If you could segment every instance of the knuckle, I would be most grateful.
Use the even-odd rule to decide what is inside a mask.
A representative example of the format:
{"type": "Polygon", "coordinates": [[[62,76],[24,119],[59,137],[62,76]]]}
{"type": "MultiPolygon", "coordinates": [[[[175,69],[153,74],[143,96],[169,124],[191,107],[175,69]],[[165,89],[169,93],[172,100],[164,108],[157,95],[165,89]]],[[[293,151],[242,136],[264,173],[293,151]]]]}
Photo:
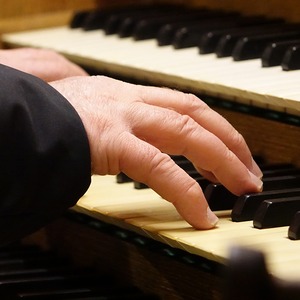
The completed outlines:
{"type": "Polygon", "coordinates": [[[180,115],[179,119],[178,117],[179,127],[179,135],[185,138],[185,137],[189,137],[195,133],[195,131],[199,129],[199,127],[195,121],[190,117],[187,115],[180,115]]]}
{"type": "Polygon", "coordinates": [[[210,170],[213,174],[217,174],[221,173],[222,168],[224,168],[224,164],[225,160],[227,162],[226,165],[232,165],[235,161],[236,158],[234,153],[231,151],[226,147],[225,147],[223,151],[220,148],[219,150],[219,154],[218,158],[217,158],[212,161],[212,165],[210,170]]]}
{"type": "Polygon", "coordinates": [[[183,185],[184,194],[189,198],[195,198],[195,194],[199,193],[198,192],[199,187],[200,188],[198,183],[193,179],[189,177],[187,178],[190,179],[186,181],[185,185],[183,185]]]}
{"type": "Polygon", "coordinates": [[[200,115],[209,109],[208,105],[202,101],[196,96],[194,94],[188,93],[186,94],[184,94],[184,99],[185,107],[188,113],[197,113],[198,117],[200,115]]]}
{"type": "Polygon", "coordinates": [[[226,147],[225,154],[224,156],[227,161],[231,163],[233,163],[235,161],[236,157],[234,153],[226,147]]]}
{"type": "MultiPolygon", "coordinates": [[[[188,180],[182,180],[181,183],[182,194],[187,198],[185,199],[197,199],[199,195],[199,189],[201,189],[199,185],[195,180],[188,176],[185,178],[188,180]]],[[[178,207],[179,206],[182,199],[177,197],[175,197],[170,200],[170,202],[176,207],[178,207]]]]}
{"type": "Polygon", "coordinates": [[[234,152],[237,149],[241,148],[245,143],[245,141],[243,137],[238,131],[234,130],[233,131],[231,134],[231,147],[234,152]]]}
{"type": "Polygon", "coordinates": [[[162,153],[158,151],[158,152],[148,154],[152,156],[151,159],[149,174],[149,177],[153,176],[153,174],[162,174],[168,170],[169,169],[165,166],[170,164],[171,159],[169,156],[169,155],[162,153]]]}

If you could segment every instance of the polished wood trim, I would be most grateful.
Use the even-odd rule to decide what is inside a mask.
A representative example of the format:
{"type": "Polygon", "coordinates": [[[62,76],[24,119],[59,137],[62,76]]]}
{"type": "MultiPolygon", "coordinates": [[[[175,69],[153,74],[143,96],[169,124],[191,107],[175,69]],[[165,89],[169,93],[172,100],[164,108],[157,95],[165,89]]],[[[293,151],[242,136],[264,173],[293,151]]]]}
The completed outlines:
{"type": "Polygon", "coordinates": [[[271,163],[291,163],[300,166],[300,160],[299,156],[300,150],[300,127],[295,125],[286,124],[282,122],[269,119],[249,114],[245,114],[225,109],[221,109],[217,107],[213,108],[226,118],[243,136],[247,142],[253,154],[264,158],[271,163]]]}
{"type": "Polygon", "coordinates": [[[203,268],[186,263],[165,254],[163,248],[159,250],[141,246],[127,241],[117,237],[116,233],[109,233],[98,230],[82,223],[78,223],[67,218],[61,218],[47,227],[43,230],[31,236],[23,241],[27,244],[37,244],[41,246],[45,249],[50,249],[58,253],[62,256],[66,256],[72,260],[76,265],[83,266],[91,266],[97,269],[101,272],[111,274],[120,282],[136,286],[147,293],[152,293],[160,296],[160,299],[169,300],[222,300],[221,292],[224,282],[221,272],[216,274],[207,271],[203,268]]]}

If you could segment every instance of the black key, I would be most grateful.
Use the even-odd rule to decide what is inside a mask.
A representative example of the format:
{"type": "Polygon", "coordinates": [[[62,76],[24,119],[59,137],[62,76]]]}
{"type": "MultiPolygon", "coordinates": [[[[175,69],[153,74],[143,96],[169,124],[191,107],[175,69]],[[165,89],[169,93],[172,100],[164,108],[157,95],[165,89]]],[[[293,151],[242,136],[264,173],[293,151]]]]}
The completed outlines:
{"type": "Polygon", "coordinates": [[[242,34],[242,32],[247,33],[260,33],[265,30],[271,30],[278,27],[278,24],[282,24],[283,21],[276,19],[268,19],[261,17],[245,17],[239,19],[234,27],[228,28],[224,28],[217,30],[209,31],[202,35],[198,45],[200,54],[204,54],[211,53],[215,52],[219,42],[221,38],[225,35],[235,34],[239,33],[242,34]]]}
{"type": "Polygon", "coordinates": [[[297,197],[283,198],[263,201],[256,212],[254,216],[253,222],[253,226],[260,229],[284,226],[288,226],[292,218],[296,212],[300,210],[300,196],[295,196],[297,197]]]}
{"type": "Polygon", "coordinates": [[[169,23],[164,25],[158,30],[156,38],[157,40],[158,46],[162,46],[171,45],[173,42],[174,36],[177,31],[178,30],[183,27],[186,26],[194,26],[199,22],[197,21],[191,20],[193,21],[186,21],[173,23],[169,23]]]}
{"type": "Polygon", "coordinates": [[[201,36],[206,32],[212,30],[220,29],[226,27],[228,28],[233,26],[236,24],[237,20],[236,21],[237,14],[233,13],[231,14],[227,13],[219,17],[208,19],[210,20],[205,20],[199,24],[188,26],[183,27],[176,31],[172,44],[175,49],[180,49],[198,46],[201,36]]]}
{"type": "Polygon", "coordinates": [[[74,287],[62,287],[50,289],[40,289],[38,288],[23,292],[24,291],[17,292],[18,296],[23,299],[33,300],[36,299],[44,300],[59,299],[99,299],[104,300],[139,299],[143,299],[142,296],[146,297],[147,296],[137,288],[132,286],[123,286],[125,287],[115,285],[114,287],[94,286],[90,286],[87,282],[85,285],[81,285],[81,287],[74,285],[74,287]]]}
{"type": "Polygon", "coordinates": [[[224,14],[224,12],[215,10],[209,11],[203,10],[205,11],[199,12],[198,11],[198,16],[194,17],[190,20],[181,21],[173,23],[168,23],[162,26],[159,30],[156,37],[159,46],[171,45],[173,43],[174,37],[177,31],[184,27],[195,26],[201,25],[204,21],[205,23],[207,19],[213,18],[220,17],[224,14]]]}
{"type": "MultiPolygon", "coordinates": [[[[163,26],[167,20],[166,21],[167,16],[163,16],[165,17],[158,17],[149,19],[145,19],[138,22],[133,30],[132,37],[137,41],[151,39],[155,38],[161,26],[163,26]]],[[[172,15],[172,16],[168,17],[168,22],[174,21],[175,22],[176,20],[176,16],[172,15]]]]}
{"type": "Polygon", "coordinates": [[[265,163],[260,163],[259,166],[263,173],[266,174],[266,173],[271,171],[276,173],[277,171],[281,172],[282,169],[291,168],[295,168],[292,164],[288,163],[271,164],[265,163]]]}
{"type": "Polygon", "coordinates": [[[198,16],[195,12],[189,11],[185,11],[185,10],[181,12],[175,12],[161,16],[149,19],[142,20],[138,22],[133,32],[133,38],[136,40],[142,40],[156,38],[160,29],[166,24],[176,23],[184,21],[191,21],[189,20],[198,18],[198,16]]]}
{"type": "Polygon", "coordinates": [[[279,22],[275,24],[261,26],[253,28],[247,28],[249,27],[241,28],[240,29],[240,30],[230,32],[230,33],[225,34],[220,38],[215,50],[217,57],[227,57],[232,55],[234,48],[236,44],[239,39],[245,36],[254,36],[260,34],[265,34],[269,33],[282,31],[287,25],[284,23],[279,22]]]}
{"type": "MultiPolygon", "coordinates": [[[[0,271],[0,280],[4,278],[15,278],[19,276],[25,277],[28,276],[42,276],[46,274],[50,275],[49,274],[53,275],[54,273],[63,272],[67,272],[71,269],[70,268],[69,266],[57,266],[55,267],[51,266],[47,268],[40,266],[41,267],[25,268],[15,268],[8,270],[0,271]]],[[[77,271],[75,269],[71,271],[77,271]]]]}
{"type": "Polygon", "coordinates": [[[119,183],[123,183],[132,182],[133,180],[125,174],[122,172],[116,175],[116,182],[119,183]]]}
{"type": "Polygon", "coordinates": [[[135,190],[136,189],[140,189],[138,190],[142,189],[146,189],[149,188],[147,185],[141,182],[135,181],[133,181],[134,185],[135,190]]]}
{"type": "Polygon", "coordinates": [[[276,191],[264,191],[260,193],[248,194],[238,197],[233,207],[231,214],[232,221],[238,222],[252,220],[259,206],[264,200],[280,198],[285,197],[300,196],[300,188],[296,188],[292,189],[287,189],[276,191]]]}
{"type": "Polygon", "coordinates": [[[71,287],[78,286],[76,287],[81,287],[87,284],[90,286],[106,286],[110,284],[110,278],[106,278],[104,275],[90,274],[60,274],[52,275],[42,274],[36,277],[35,276],[27,277],[22,277],[11,279],[0,279],[0,288],[12,289],[16,291],[17,290],[32,290],[33,288],[38,290],[42,290],[46,288],[71,287]]]}
{"type": "Polygon", "coordinates": [[[300,39],[296,40],[278,42],[274,42],[269,44],[264,50],[262,56],[262,65],[263,67],[267,67],[278,66],[282,64],[286,51],[292,46],[295,45],[300,44],[300,39]]]}
{"type": "Polygon", "coordinates": [[[222,185],[223,184],[217,183],[211,183],[205,188],[204,193],[205,197],[211,210],[215,211],[232,209],[233,206],[237,198],[237,196],[233,194],[222,185]]]}
{"type": "Polygon", "coordinates": [[[285,71],[297,70],[300,69],[300,44],[293,46],[287,50],[284,56],[282,64],[282,69],[285,71]]]}
{"type": "Polygon", "coordinates": [[[282,175],[284,176],[268,177],[264,179],[263,180],[263,189],[266,191],[283,189],[288,188],[296,188],[300,186],[300,175],[282,175]]]}
{"type": "Polygon", "coordinates": [[[7,278],[13,278],[23,276],[21,277],[28,276],[39,276],[42,274],[47,274],[61,272],[65,272],[71,267],[67,264],[60,259],[55,260],[47,261],[46,265],[43,261],[35,261],[33,265],[32,262],[28,261],[24,263],[20,264],[16,264],[12,259],[9,264],[1,266],[0,275],[0,280],[7,278]]]}
{"type": "Polygon", "coordinates": [[[195,178],[202,177],[196,169],[191,169],[189,170],[185,170],[188,174],[190,176],[193,178],[195,178]]]}
{"type": "Polygon", "coordinates": [[[103,31],[104,30],[106,35],[116,34],[118,31],[119,27],[120,27],[122,22],[125,18],[131,16],[129,15],[134,14],[138,12],[125,11],[125,12],[114,13],[109,16],[106,21],[103,27],[103,31]]]}
{"type": "Polygon", "coordinates": [[[102,29],[107,19],[110,15],[111,11],[109,10],[95,10],[97,11],[93,11],[87,15],[84,19],[82,23],[82,29],[86,31],[89,31],[98,29],[102,29]]]}
{"type": "Polygon", "coordinates": [[[0,248],[0,260],[5,259],[12,258],[16,258],[35,257],[41,252],[38,246],[29,246],[28,247],[24,248],[25,249],[19,247],[7,249],[8,248],[0,248]]]}
{"type": "Polygon", "coordinates": [[[239,33],[235,34],[226,34],[222,36],[219,40],[215,50],[215,52],[218,58],[226,57],[231,56],[235,45],[237,41],[243,34],[239,33]]]}
{"type": "Polygon", "coordinates": [[[69,26],[74,29],[77,28],[81,28],[83,25],[87,16],[92,12],[90,11],[80,11],[76,13],[75,13],[71,21],[69,26]]]}
{"type": "Polygon", "coordinates": [[[119,36],[123,38],[132,36],[136,26],[142,20],[146,20],[157,17],[162,14],[161,13],[161,12],[158,14],[154,12],[148,12],[141,15],[135,16],[129,16],[124,19],[121,23],[117,32],[119,36]]]}
{"type": "Polygon", "coordinates": [[[15,257],[11,258],[3,259],[0,260],[0,267],[2,271],[6,270],[10,270],[23,267],[23,269],[36,267],[37,266],[44,266],[42,267],[54,266],[58,264],[62,265],[62,264],[66,263],[64,259],[59,258],[51,256],[46,253],[42,253],[42,254],[24,258],[22,257],[15,257]]]}
{"type": "MultiPolygon", "coordinates": [[[[30,300],[37,299],[91,299],[105,299],[109,300],[126,299],[146,299],[159,299],[153,295],[143,293],[140,289],[133,286],[122,285],[117,282],[108,274],[100,274],[94,270],[87,268],[77,268],[70,265],[52,268],[53,265],[46,269],[41,265],[37,264],[37,267],[27,269],[28,264],[34,258],[43,257],[49,257],[49,254],[41,251],[35,248],[29,247],[24,248],[20,247],[7,249],[8,247],[0,249],[0,253],[2,264],[0,275],[0,291],[1,299],[26,299],[30,300]],[[18,259],[23,263],[15,270],[4,271],[2,267],[7,264],[6,260],[15,260],[18,259]],[[23,270],[23,265],[26,266],[23,270]]],[[[49,261],[53,262],[52,258],[59,259],[56,255],[51,255],[49,261]]]]}
{"type": "Polygon", "coordinates": [[[300,211],[299,211],[295,213],[290,223],[288,231],[288,237],[292,240],[299,240],[300,238],[300,211]]]}
{"type": "MultiPolygon", "coordinates": [[[[207,201],[212,210],[225,210],[232,209],[238,197],[226,189],[222,184],[218,183],[213,183],[208,185],[204,192],[207,201]]],[[[300,186],[300,175],[287,175],[283,176],[280,176],[263,178],[263,191],[269,191],[273,190],[274,191],[282,189],[292,188],[296,188],[300,186]]]]}
{"type": "Polygon", "coordinates": [[[279,33],[265,34],[257,36],[247,36],[242,38],[238,40],[233,50],[232,55],[234,61],[238,61],[251,59],[260,58],[266,46],[270,43],[277,41],[282,41],[287,40],[296,39],[300,38],[300,31],[289,31],[291,32],[279,33]]]}
{"type": "MultiPolygon", "coordinates": [[[[85,17],[84,21],[82,25],[82,28],[87,31],[89,30],[102,29],[107,29],[108,24],[110,24],[109,21],[112,17],[113,16],[121,15],[127,13],[130,15],[138,15],[138,10],[140,9],[140,14],[144,14],[148,12],[147,9],[146,5],[143,10],[139,8],[142,6],[124,6],[126,7],[112,8],[104,9],[93,11],[85,17]],[[133,13],[136,11],[136,14],[133,13]]],[[[112,22],[111,27],[116,27],[117,25],[114,21],[117,21],[113,18],[112,22]]],[[[160,9],[163,10],[163,7],[160,9]]],[[[153,9],[152,6],[151,9],[153,9]]]]}
{"type": "MultiPolygon", "coordinates": [[[[132,15],[127,17],[122,21],[120,26],[118,30],[118,35],[121,37],[128,37],[133,35],[136,29],[140,22],[148,24],[164,17],[168,17],[178,13],[180,11],[178,7],[176,6],[167,7],[162,7],[156,10],[150,11],[152,10],[142,12],[141,14],[137,15],[132,15]]],[[[167,23],[167,18],[166,21],[167,23]]]]}
{"type": "Polygon", "coordinates": [[[107,19],[103,27],[103,29],[107,35],[112,34],[117,34],[122,23],[126,18],[137,17],[141,18],[144,14],[146,16],[150,14],[154,15],[160,12],[161,11],[166,9],[166,7],[141,5],[137,5],[139,6],[132,6],[126,7],[122,9],[119,9],[111,13],[109,17],[107,19]]]}
{"type": "Polygon", "coordinates": [[[261,168],[263,171],[263,176],[264,178],[280,176],[291,175],[299,175],[300,173],[300,169],[295,167],[283,164],[281,165],[277,165],[277,168],[275,169],[265,169],[261,168]]]}

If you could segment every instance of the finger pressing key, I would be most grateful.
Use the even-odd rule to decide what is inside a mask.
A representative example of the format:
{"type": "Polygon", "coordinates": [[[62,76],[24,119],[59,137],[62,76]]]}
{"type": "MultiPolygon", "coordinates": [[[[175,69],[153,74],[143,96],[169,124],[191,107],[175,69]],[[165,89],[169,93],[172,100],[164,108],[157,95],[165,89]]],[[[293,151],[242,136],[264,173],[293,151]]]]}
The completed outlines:
{"type": "Polygon", "coordinates": [[[153,105],[172,109],[184,115],[188,115],[203,127],[218,137],[246,166],[253,174],[261,178],[263,173],[261,171],[252,157],[249,149],[244,139],[228,121],[194,95],[168,89],[159,89],[151,87],[147,88],[140,86],[141,101],[153,105]]]}
{"type": "Polygon", "coordinates": [[[201,126],[190,117],[170,110],[159,107],[155,107],[140,103],[134,103],[128,117],[131,121],[132,130],[135,135],[153,145],[157,148],[166,153],[185,156],[198,168],[210,172],[233,193],[238,195],[248,192],[259,192],[262,188],[262,181],[250,171],[230,149],[216,136],[201,126]]]}
{"type": "Polygon", "coordinates": [[[205,198],[200,186],[167,155],[162,153],[157,149],[149,144],[128,133],[122,136],[123,142],[119,140],[119,150],[122,154],[120,158],[120,169],[130,177],[136,180],[143,182],[155,191],[166,200],[172,203],[183,218],[194,227],[200,229],[208,229],[213,227],[217,224],[218,219],[208,206],[205,198]]]}

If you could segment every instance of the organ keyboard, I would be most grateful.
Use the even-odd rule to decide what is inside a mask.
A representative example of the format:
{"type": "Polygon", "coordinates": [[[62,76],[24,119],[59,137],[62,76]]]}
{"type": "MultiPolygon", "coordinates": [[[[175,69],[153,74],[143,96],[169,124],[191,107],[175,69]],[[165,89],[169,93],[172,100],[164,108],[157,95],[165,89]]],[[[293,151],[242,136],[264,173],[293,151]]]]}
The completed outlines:
{"type": "Polygon", "coordinates": [[[257,59],[237,62],[233,62],[231,57],[217,58],[215,54],[199,55],[197,47],[176,50],[171,46],[159,47],[154,39],[135,42],[132,38],[120,38],[115,35],[106,36],[102,30],[86,31],[79,29],[70,29],[68,26],[37,31],[4,35],[3,40],[5,44],[11,46],[15,45],[50,48],[63,54],[73,61],[87,67],[95,68],[100,72],[107,71],[128,77],[194,91],[212,95],[220,95],[231,100],[283,112],[299,115],[299,106],[300,96],[298,87],[300,75],[300,70],[289,72],[283,72],[281,67],[261,68],[261,60],[257,59]]]}
{"type": "MultiPolygon", "coordinates": [[[[117,35],[106,35],[105,30],[85,30],[66,27],[61,27],[43,30],[3,36],[4,43],[10,46],[14,45],[50,48],[62,53],[74,61],[88,67],[96,67],[99,71],[107,69],[134,78],[151,80],[154,76],[156,81],[165,84],[187,88],[215,95],[220,94],[233,100],[249,104],[299,115],[299,104],[300,96],[298,88],[300,71],[282,72],[282,67],[262,68],[262,63],[260,59],[247,60],[233,63],[232,57],[217,58],[215,54],[199,55],[199,49],[195,47],[178,51],[172,46],[159,47],[156,39],[143,38],[133,39],[131,35],[127,38],[121,38],[117,35]]],[[[291,40],[296,39],[295,31],[299,33],[298,25],[293,25],[291,40]]],[[[202,31],[211,31],[207,23],[202,31]]],[[[197,31],[197,35],[200,42],[201,32],[197,31]]],[[[175,10],[174,14],[179,18],[180,14],[175,10]]],[[[229,15],[231,21],[237,17],[229,15]]],[[[99,19],[104,19],[104,15],[99,15],[99,19]]],[[[228,30],[235,25],[230,23],[228,30]]],[[[275,27],[276,32],[283,29],[275,27]]],[[[161,19],[159,19],[161,28],[163,25],[161,19]]],[[[260,22],[254,22],[255,27],[260,22]]],[[[98,26],[104,27],[105,23],[98,26]]],[[[208,17],[205,21],[210,22],[208,17]]],[[[269,42],[273,41],[269,37],[269,42]]],[[[255,47],[252,52],[256,51],[255,47]]]]}
{"type": "Polygon", "coordinates": [[[1,299],[8,299],[12,300],[23,299],[31,300],[38,299],[72,299],[91,300],[95,299],[118,300],[159,300],[156,296],[144,293],[136,287],[125,285],[115,280],[111,274],[101,273],[91,268],[79,268],[72,264],[68,258],[61,257],[50,251],[44,251],[38,247],[18,244],[0,248],[0,262],[1,266],[0,277],[0,293],[1,299]]]}
{"type": "MultiPolygon", "coordinates": [[[[3,35],[3,42],[8,47],[40,47],[49,48],[61,53],[73,61],[97,73],[115,76],[142,83],[162,85],[196,93],[226,117],[245,137],[253,153],[264,156],[270,162],[292,163],[299,166],[300,110],[300,70],[284,71],[281,66],[265,68],[260,58],[239,61],[235,61],[230,57],[218,58],[215,53],[200,55],[198,47],[190,47],[183,49],[176,49],[172,45],[160,46],[155,38],[136,41],[133,37],[120,38],[117,34],[107,35],[103,29],[96,29],[88,31],[67,26],[58,27],[3,35]]],[[[178,249],[221,265],[226,265],[231,246],[238,244],[260,250],[266,255],[268,272],[273,276],[282,280],[296,281],[300,279],[299,254],[300,242],[288,239],[289,225],[259,230],[253,227],[253,221],[246,221],[235,223],[231,221],[231,208],[217,212],[220,222],[217,228],[209,231],[196,231],[179,217],[173,206],[162,199],[150,189],[134,189],[131,182],[116,185],[116,178],[109,176],[93,176],[91,187],[72,210],[77,213],[84,214],[102,222],[108,223],[167,245],[174,249],[178,249]]]]}
{"type": "Polygon", "coordinates": [[[127,183],[116,186],[115,178],[110,176],[102,177],[94,176],[92,186],[86,194],[73,209],[80,212],[101,220],[121,227],[169,245],[217,262],[224,264],[231,246],[238,245],[253,247],[262,250],[267,256],[267,265],[271,274],[282,279],[296,280],[300,278],[299,259],[298,251],[300,250],[300,242],[287,239],[288,226],[260,230],[253,228],[253,221],[248,221],[232,223],[229,210],[215,212],[221,218],[217,229],[206,231],[197,231],[181,219],[171,204],[163,200],[150,189],[137,190],[133,188],[132,184],[127,183]]]}

